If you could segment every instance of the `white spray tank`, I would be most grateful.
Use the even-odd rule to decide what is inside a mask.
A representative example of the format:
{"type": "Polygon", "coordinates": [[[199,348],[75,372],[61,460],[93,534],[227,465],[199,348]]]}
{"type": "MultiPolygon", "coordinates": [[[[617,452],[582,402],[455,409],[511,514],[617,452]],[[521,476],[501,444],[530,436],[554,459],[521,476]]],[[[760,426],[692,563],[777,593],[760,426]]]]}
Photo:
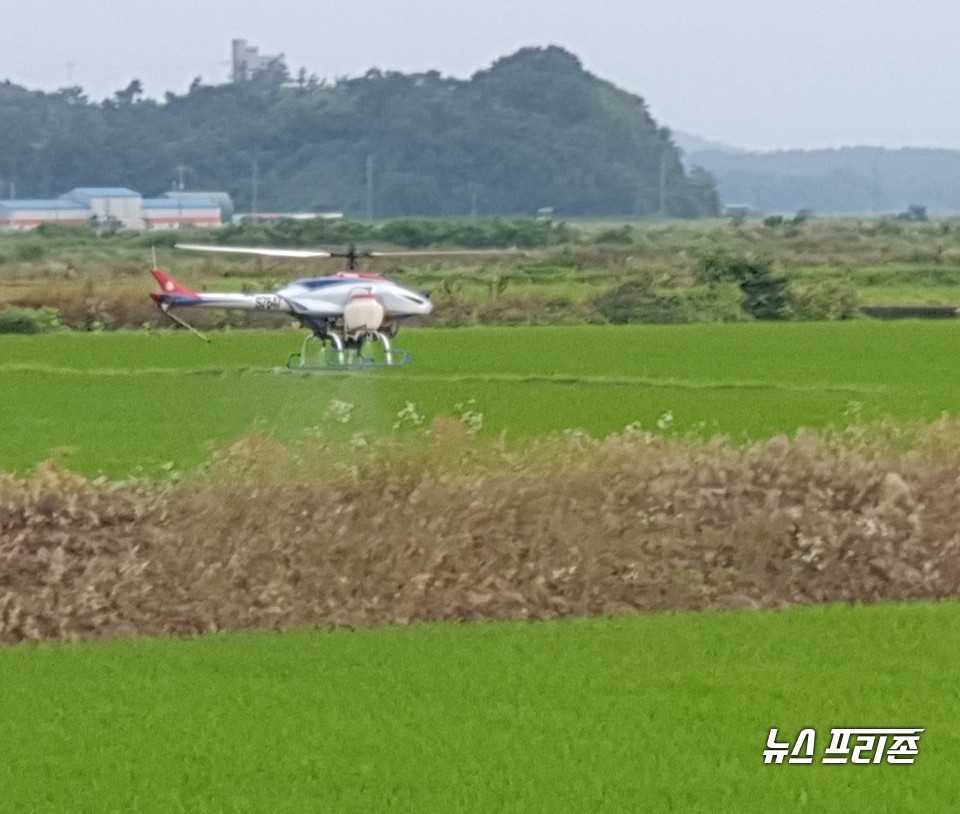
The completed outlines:
{"type": "Polygon", "coordinates": [[[372,292],[366,289],[358,289],[350,293],[348,301],[344,308],[343,315],[344,333],[372,332],[378,331],[383,324],[385,315],[384,308],[372,292]]]}

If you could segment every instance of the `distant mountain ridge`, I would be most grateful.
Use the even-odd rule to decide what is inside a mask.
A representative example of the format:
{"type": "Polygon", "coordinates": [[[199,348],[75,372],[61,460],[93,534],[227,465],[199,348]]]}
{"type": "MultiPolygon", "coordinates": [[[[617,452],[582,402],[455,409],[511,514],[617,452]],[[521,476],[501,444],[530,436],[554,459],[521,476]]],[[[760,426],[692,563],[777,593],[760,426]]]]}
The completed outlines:
{"type": "Polygon", "coordinates": [[[949,214],[960,212],[960,150],[924,148],[891,148],[863,146],[830,149],[751,152],[720,145],[704,148],[705,140],[674,136],[684,155],[684,161],[688,168],[701,167],[716,179],[721,198],[726,205],[746,205],[764,212],[787,213],[805,209],[824,214],[889,214],[901,212],[914,205],[924,206],[930,213],[949,214]],[[693,145],[685,150],[682,144],[693,145]]]}
{"type": "Polygon", "coordinates": [[[671,130],[672,140],[684,156],[705,152],[732,152],[736,153],[745,152],[745,150],[720,141],[706,139],[699,136],[678,130],[671,130]]]}

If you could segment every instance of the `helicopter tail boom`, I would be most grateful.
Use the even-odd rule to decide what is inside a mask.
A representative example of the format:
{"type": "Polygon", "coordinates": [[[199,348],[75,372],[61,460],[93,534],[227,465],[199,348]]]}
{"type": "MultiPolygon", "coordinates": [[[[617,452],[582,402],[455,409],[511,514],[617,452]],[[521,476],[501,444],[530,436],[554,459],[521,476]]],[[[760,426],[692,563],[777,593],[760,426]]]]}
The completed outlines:
{"type": "Polygon", "coordinates": [[[256,294],[238,293],[197,293],[188,288],[161,269],[155,267],[151,273],[160,286],[162,292],[152,292],[150,296],[164,312],[173,307],[194,306],[246,310],[259,310],[286,313],[294,313],[294,309],[286,299],[272,293],[256,294]]]}

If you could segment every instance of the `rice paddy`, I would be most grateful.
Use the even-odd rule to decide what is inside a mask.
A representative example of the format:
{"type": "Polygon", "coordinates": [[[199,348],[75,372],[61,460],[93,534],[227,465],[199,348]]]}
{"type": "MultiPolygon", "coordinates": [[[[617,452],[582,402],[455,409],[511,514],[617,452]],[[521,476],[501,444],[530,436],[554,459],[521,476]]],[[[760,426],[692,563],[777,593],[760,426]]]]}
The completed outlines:
{"type": "Polygon", "coordinates": [[[0,652],[0,713],[4,722],[4,760],[0,763],[1,809],[11,811],[576,811],[753,812],[772,811],[851,812],[954,811],[960,802],[958,688],[952,679],[958,622],[955,604],[851,609],[828,607],[769,614],[743,613],[656,616],[608,621],[417,628],[325,633],[255,634],[188,641],[141,640],[137,642],[19,648],[0,652]],[[924,727],[914,765],[820,765],[831,726],[924,727]],[[793,738],[802,727],[817,729],[816,765],[763,765],[767,734],[774,725],[793,738]]]}
{"type": "Polygon", "coordinates": [[[129,332],[0,337],[0,470],[24,472],[49,458],[82,473],[118,477],[194,469],[213,449],[252,429],[292,441],[308,433],[383,435],[429,425],[436,417],[474,415],[483,425],[478,437],[528,438],[577,427],[598,437],[634,425],[671,432],[753,438],[885,417],[925,420],[960,411],[960,367],[955,363],[960,327],[953,322],[855,322],[830,323],[524,328],[416,329],[402,333],[399,343],[415,356],[414,365],[392,370],[300,375],[282,368],[287,356],[298,347],[299,334],[286,331],[237,331],[216,334],[208,346],[183,332],[129,332]]]}

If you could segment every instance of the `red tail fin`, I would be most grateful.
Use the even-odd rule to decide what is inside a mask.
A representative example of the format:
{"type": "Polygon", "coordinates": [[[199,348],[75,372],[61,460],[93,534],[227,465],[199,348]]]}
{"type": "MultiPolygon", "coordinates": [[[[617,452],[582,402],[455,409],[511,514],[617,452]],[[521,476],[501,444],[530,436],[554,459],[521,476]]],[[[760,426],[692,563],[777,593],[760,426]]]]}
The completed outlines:
{"type": "Polygon", "coordinates": [[[184,286],[161,269],[156,268],[151,271],[151,273],[159,284],[162,290],[163,294],[152,293],[151,297],[158,302],[163,295],[176,296],[199,297],[196,293],[184,286]]]}

